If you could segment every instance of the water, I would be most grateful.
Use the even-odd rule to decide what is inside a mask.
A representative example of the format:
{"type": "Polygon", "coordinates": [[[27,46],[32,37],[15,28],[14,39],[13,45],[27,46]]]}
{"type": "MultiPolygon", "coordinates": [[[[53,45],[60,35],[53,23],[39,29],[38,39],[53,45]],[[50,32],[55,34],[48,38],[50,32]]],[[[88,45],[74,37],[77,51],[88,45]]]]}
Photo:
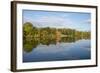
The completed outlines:
{"type": "Polygon", "coordinates": [[[63,41],[65,40],[59,42],[57,41],[51,41],[53,40],[49,41],[51,40],[45,42],[35,41],[33,43],[29,43],[24,46],[27,48],[24,48],[23,55],[23,62],[33,62],[48,61],[54,61],[69,60],[77,60],[90,59],[91,57],[91,49],[90,45],[91,47],[90,39],[81,39],[77,40],[69,39],[71,40],[66,39],[68,40],[63,41]]]}

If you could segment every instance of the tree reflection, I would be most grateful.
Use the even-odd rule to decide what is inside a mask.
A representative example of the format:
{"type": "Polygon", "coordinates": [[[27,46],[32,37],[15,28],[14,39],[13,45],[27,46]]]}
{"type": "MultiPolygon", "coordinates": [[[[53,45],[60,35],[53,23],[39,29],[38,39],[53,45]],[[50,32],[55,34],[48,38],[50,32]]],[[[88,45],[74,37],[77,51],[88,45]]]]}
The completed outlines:
{"type": "Polygon", "coordinates": [[[90,39],[91,37],[91,32],[89,31],[78,31],[74,29],[64,28],[52,28],[48,27],[42,28],[38,28],[32,25],[35,25],[29,22],[27,22],[23,24],[23,48],[25,52],[30,52],[34,49],[40,44],[49,46],[49,45],[53,44],[54,45],[58,43],[63,43],[61,42],[67,43],[71,43],[81,39],[90,39]]]}
{"type": "MultiPolygon", "coordinates": [[[[34,49],[40,44],[49,46],[49,45],[53,44],[51,45],[55,45],[59,42],[60,43],[71,43],[77,41],[81,39],[82,39],[84,38],[79,38],[75,37],[71,38],[73,37],[63,37],[58,39],[58,38],[53,39],[55,38],[48,38],[44,37],[46,38],[34,38],[31,40],[27,39],[29,40],[24,40],[23,43],[23,48],[25,52],[30,52],[34,49]]],[[[86,38],[84,39],[88,39],[90,38],[86,38]]]]}
{"type": "Polygon", "coordinates": [[[33,49],[34,47],[35,49],[40,42],[38,40],[40,39],[34,39],[32,40],[24,40],[23,43],[23,48],[25,52],[31,52],[33,49]]]}

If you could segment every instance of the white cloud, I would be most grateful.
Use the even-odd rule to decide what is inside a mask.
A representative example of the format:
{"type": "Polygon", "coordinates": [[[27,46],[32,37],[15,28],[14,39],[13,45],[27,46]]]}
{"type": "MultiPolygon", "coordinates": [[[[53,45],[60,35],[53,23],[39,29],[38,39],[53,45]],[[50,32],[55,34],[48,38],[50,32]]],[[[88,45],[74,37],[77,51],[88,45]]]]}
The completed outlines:
{"type": "Polygon", "coordinates": [[[85,20],[81,23],[86,24],[91,24],[91,19],[86,19],[88,20],[85,20]]]}
{"type": "Polygon", "coordinates": [[[66,26],[66,28],[70,26],[71,26],[72,22],[71,23],[72,20],[64,18],[65,17],[52,16],[44,16],[34,19],[24,19],[31,22],[35,25],[33,26],[42,27],[52,27],[61,28],[65,28],[66,26]],[[36,26],[35,24],[36,22],[36,26]]]}
{"type": "Polygon", "coordinates": [[[89,26],[90,28],[90,25],[86,25],[91,23],[90,19],[80,21],[76,22],[76,21],[69,18],[70,17],[62,16],[42,16],[40,17],[34,18],[28,17],[24,17],[24,22],[30,22],[34,25],[32,26],[39,27],[48,27],[61,28],[70,28],[80,30],[85,30],[89,29],[90,30],[89,26]]]}

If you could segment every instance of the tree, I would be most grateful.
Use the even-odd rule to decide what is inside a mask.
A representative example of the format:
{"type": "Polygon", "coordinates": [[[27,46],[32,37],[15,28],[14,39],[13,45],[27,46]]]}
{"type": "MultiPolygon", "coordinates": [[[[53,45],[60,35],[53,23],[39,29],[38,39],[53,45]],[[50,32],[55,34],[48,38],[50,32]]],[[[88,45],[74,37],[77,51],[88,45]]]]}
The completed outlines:
{"type": "Polygon", "coordinates": [[[26,40],[28,40],[32,38],[33,31],[33,27],[32,23],[28,22],[27,22],[23,24],[23,33],[24,31],[23,36],[24,40],[28,39],[26,40]]]}

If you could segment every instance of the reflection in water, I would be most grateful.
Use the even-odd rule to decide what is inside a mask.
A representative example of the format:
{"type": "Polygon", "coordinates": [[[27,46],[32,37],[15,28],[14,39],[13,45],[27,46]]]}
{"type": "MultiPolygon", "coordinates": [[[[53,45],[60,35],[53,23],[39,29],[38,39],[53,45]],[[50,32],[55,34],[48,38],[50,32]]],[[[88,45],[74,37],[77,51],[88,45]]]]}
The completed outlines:
{"type": "Polygon", "coordinates": [[[59,38],[54,39],[50,38],[33,38],[33,40],[29,40],[25,41],[24,39],[23,46],[24,47],[23,50],[24,50],[23,53],[23,62],[32,62],[47,61],[52,61],[67,60],[75,60],[86,59],[90,59],[91,57],[91,51],[90,47],[91,45],[90,41],[91,43],[90,39],[84,38],[85,39],[79,38],[71,38],[71,37],[69,38],[63,37],[61,38],[57,39],[59,38]]]}
{"type": "Polygon", "coordinates": [[[33,40],[29,41],[31,40],[27,41],[24,41],[24,51],[26,52],[30,52],[40,44],[49,46],[50,45],[52,44],[55,45],[58,43],[64,42],[62,43],[66,42],[64,43],[71,43],[76,41],[80,39],[75,40],[75,38],[69,38],[61,37],[63,38],[58,38],[54,39],[50,38],[33,38],[33,40]]]}

